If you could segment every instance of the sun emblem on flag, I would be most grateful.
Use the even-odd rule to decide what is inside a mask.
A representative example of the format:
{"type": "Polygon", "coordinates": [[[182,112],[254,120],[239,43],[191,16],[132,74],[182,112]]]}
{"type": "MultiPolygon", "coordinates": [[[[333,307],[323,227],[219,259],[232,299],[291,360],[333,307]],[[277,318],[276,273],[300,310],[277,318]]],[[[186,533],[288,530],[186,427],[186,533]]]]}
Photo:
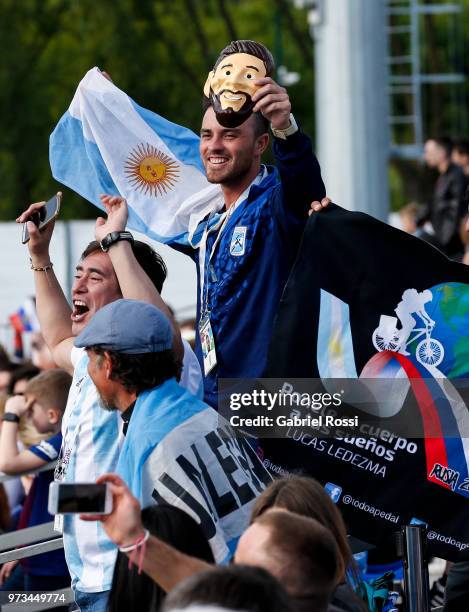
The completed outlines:
{"type": "Polygon", "coordinates": [[[154,196],[166,194],[174,185],[177,181],[179,172],[177,163],[170,157],[151,145],[145,144],[140,144],[132,150],[125,163],[125,173],[133,187],[142,192],[154,196]]]}

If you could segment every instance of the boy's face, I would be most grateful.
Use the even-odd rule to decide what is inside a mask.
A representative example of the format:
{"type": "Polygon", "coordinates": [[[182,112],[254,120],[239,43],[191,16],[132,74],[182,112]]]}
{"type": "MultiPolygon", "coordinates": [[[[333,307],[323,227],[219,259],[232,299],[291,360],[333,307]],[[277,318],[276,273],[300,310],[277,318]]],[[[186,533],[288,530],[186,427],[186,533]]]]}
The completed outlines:
{"type": "Polygon", "coordinates": [[[25,394],[25,399],[28,406],[28,415],[37,431],[42,434],[53,431],[56,424],[56,420],[51,420],[52,415],[56,412],[49,409],[47,409],[32,395],[25,394]]]}

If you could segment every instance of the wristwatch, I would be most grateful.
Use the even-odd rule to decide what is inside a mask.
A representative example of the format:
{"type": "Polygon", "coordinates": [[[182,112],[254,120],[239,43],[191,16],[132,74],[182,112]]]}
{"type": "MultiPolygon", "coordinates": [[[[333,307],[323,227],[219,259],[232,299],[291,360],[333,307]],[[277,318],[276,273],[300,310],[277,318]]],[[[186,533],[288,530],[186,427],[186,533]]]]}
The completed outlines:
{"type": "Polygon", "coordinates": [[[271,126],[271,129],[274,136],[281,139],[286,140],[288,136],[292,135],[298,131],[298,126],[294,117],[290,112],[290,126],[285,129],[276,129],[271,126]]]}
{"type": "Polygon", "coordinates": [[[131,233],[127,231],[122,231],[120,232],[116,231],[110,233],[106,235],[100,243],[100,246],[103,252],[107,252],[112,245],[119,241],[124,240],[134,243],[134,239],[131,233]]]}
{"type": "Polygon", "coordinates": [[[20,417],[16,414],[12,412],[5,412],[2,418],[3,422],[4,421],[19,423],[20,419],[20,417]]]}

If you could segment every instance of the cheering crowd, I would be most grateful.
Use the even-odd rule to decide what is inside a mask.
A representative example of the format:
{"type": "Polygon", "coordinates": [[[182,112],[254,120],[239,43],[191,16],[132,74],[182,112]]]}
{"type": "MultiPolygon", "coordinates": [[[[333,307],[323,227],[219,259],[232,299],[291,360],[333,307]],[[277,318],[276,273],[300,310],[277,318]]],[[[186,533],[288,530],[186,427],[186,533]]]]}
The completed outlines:
{"type": "MultiPolygon", "coordinates": [[[[374,597],[364,585],[351,552],[343,519],[322,486],[310,477],[292,476],[273,481],[261,462],[258,443],[237,436],[217,415],[219,378],[260,378],[265,370],[269,340],[279,302],[310,214],[323,214],[329,202],[310,140],[296,124],[286,90],[272,80],[273,58],[263,44],[237,40],[223,50],[206,82],[206,103],[201,126],[200,152],[208,181],[221,186],[225,206],[200,221],[198,245],[171,244],[195,260],[198,281],[195,353],[181,337],[179,327],[160,294],[167,274],[163,259],[151,248],[126,230],[129,212],[125,198],[104,194],[99,197],[108,216],[97,218],[94,238],[78,260],[69,304],[55,275],[49,252],[53,221],[41,230],[29,219],[44,203],[31,204],[16,220],[27,224],[37,312],[42,336],[36,338],[41,350],[49,349],[46,368],[18,368],[4,355],[0,378],[7,395],[0,438],[0,471],[19,475],[57,459],[55,474],[41,472],[30,482],[9,481],[0,516],[3,530],[37,525],[54,519],[46,510],[49,482],[107,482],[114,500],[111,513],[91,515],[68,514],[55,516],[55,527],[63,533],[64,550],[5,564],[0,572],[3,590],[51,590],[72,584],[77,604],[82,611],[123,610],[353,611],[392,608],[387,593],[374,597]],[[275,168],[261,163],[272,129],[275,168]],[[22,424],[29,418],[33,432],[29,440],[22,424]]],[[[469,152],[461,146],[452,153],[464,156],[463,171],[451,163],[449,144],[440,138],[427,142],[425,157],[440,173],[433,201],[416,222],[424,239],[433,240],[451,257],[464,258],[464,194],[469,152]]]]}

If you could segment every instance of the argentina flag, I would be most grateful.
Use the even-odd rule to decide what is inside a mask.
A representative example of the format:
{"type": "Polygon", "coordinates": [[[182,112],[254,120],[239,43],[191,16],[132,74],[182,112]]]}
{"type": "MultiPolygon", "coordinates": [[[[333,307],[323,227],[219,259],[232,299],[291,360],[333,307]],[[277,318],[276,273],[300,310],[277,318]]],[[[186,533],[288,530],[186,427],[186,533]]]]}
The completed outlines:
{"type": "Polygon", "coordinates": [[[53,177],[103,210],[98,194],[104,193],[126,197],[129,208],[129,227],[161,242],[192,240],[198,222],[211,212],[218,210],[224,205],[220,185],[212,185],[207,181],[199,154],[199,137],[191,131],[139,106],[125,93],[119,89],[95,67],[86,74],[79,85],[68,110],[60,120],[50,137],[50,163],[53,177]]]}

